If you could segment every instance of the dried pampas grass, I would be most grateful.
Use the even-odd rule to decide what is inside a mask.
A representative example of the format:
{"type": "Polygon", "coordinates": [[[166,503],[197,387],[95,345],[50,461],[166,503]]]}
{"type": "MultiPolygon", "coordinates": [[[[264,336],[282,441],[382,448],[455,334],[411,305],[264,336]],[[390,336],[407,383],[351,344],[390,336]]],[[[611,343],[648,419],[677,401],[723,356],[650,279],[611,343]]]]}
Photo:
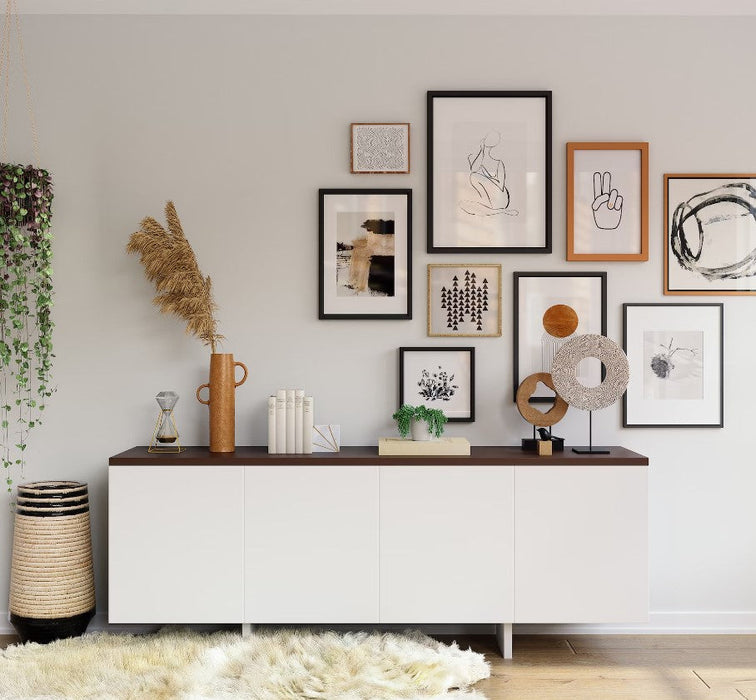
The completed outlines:
{"type": "Polygon", "coordinates": [[[186,332],[199,338],[215,352],[217,342],[224,337],[217,332],[217,322],[214,315],[217,307],[212,298],[210,277],[203,277],[192,248],[185,236],[173,202],[168,201],[165,208],[168,231],[153,217],[143,219],[140,230],[132,234],[127,245],[127,252],[140,254],[146,277],[155,284],[158,293],[153,302],[162,312],[174,314],[187,321],[186,332]]]}

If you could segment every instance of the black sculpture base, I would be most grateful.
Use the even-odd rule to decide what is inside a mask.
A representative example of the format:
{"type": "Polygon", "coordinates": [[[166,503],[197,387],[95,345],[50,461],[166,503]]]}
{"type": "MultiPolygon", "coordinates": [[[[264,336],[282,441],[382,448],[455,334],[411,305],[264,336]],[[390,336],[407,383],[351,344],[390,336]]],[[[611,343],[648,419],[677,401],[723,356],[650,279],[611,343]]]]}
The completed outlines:
{"type": "MultiPolygon", "coordinates": [[[[527,451],[537,451],[537,443],[543,441],[539,439],[523,438],[521,441],[522,450],[527,451]]],[[[559,452],[564,451],[564,438],[552,436],[550,440],[552,444],[552,452],[559,452]]]]}
{"type": "Polygon", "coordinates": [[[585,449],[572,448],[572,451],[577,454],[610,454],[610,450],[599,449],[590,447],[591,448],[585,449]]]}
{"type": "Polygon", "coordinates": [[[88,625],[95,613],[94,608],[89,611],[72,617],[47,619],[22,617],[11,612],[10,621],[16,630],[23,643],[34,642],[42,644],[46,644],[56,640],[80,636],[85,632],[88,625]]]}

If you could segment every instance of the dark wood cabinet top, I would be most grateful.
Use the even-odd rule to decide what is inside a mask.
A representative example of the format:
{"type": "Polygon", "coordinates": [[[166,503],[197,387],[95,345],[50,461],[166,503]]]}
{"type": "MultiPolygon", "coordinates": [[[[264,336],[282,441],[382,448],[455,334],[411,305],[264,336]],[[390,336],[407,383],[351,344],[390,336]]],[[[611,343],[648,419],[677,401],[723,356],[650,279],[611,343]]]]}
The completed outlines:
{"type": "Polygon", "coordinates": [[[647,457],[618,446],[595,448],[611,450],[609,455],[590,455],[574,453],[571,447],[565,447],[564,452],[555,452],[552,456],[540,457],[533,452],[527,452],[516,446],[485,446],[471,447],[471,456],[378,456],[378,446],[342,447],[339,453],[287,454],[268,454],[266,446],[239,446],[234,453],[210,453],[207,447],[186,447],[183,453],[148,453],[146,445],[129,449],[110,458],[109,465],[241,465],[408,465],[501,465],[564,466],[585,464],[626,466],[631,465],[641,466],[650,464],[647,457]]]}

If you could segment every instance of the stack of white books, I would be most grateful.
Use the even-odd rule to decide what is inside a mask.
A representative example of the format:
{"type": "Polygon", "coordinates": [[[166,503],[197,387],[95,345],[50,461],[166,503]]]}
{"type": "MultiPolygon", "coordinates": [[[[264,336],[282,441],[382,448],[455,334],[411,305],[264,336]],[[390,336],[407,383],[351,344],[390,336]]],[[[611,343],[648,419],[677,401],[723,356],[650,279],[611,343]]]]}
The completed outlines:
{"type": "Polygon", "coordinates": [[[268,454],[312,454],[313,406],[313,396],[305,396],[304,389],[280,389],[268,398],[268,454]]]}

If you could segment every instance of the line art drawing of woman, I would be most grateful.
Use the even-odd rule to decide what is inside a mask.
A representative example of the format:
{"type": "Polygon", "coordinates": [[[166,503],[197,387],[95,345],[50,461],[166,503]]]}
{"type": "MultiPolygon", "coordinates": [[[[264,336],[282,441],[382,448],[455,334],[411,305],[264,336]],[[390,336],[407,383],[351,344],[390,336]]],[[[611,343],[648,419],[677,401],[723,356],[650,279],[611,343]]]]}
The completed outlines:
{"type": "Polygon", "coordinates": [[[510,195],[505,183],[506,179],[506,169],[503,161],[493,156],[491,152],[501,142],[501,134],[495,130],[489,132],[481,142],[477,154],[468,154],[468,162],[470,171],[469,180],[476,195],[476,199],[464,200],[460,201],[460,208],[468,214],[478,216],[493,216],[502,214],[517,216],[519,212],[514,209],[509,209],[510,195]]]}

